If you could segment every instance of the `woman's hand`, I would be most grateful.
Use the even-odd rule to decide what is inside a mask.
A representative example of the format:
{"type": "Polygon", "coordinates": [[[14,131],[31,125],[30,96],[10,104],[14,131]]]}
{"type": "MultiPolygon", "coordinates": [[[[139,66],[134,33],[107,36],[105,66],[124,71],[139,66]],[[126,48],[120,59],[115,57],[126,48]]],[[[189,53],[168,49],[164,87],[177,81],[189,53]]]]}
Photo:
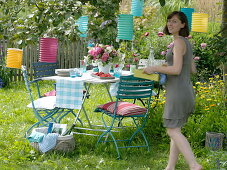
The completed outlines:
{"type": "Polygon", "coordinates": [[[161,65],[167,67],[168,65],[166,62],[161,65]]]}
{"type": "Polygon", "coordinates": [[[143,73],[150,74],[154,73],[156,71],[154,69],[156,68],[154,66],[150,66],[148,67],[147,67],[143,69],[143,73]]]}

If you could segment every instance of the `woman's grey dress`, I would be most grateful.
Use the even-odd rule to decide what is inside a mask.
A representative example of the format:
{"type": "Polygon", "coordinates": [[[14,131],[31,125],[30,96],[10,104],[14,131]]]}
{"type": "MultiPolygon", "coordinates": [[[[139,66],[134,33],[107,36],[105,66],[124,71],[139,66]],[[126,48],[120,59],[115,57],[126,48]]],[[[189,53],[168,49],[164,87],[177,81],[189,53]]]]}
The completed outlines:
{"type": "MultiPolygon", "coordinates": [[[[186,44],[186,53],[183,57],[183,64],[181,72],[179,75],[167,75],[166,92],[166,101],[164,110],[163,121],[164,127],[171,128],[181,127],[186,123],[189,116],[193,111],[194,110],[195,100],[194,92],[190,77],[192,58],[192,50],[190,42],[185,38],[181,37],[179,38],[183,39],[186,44]]],[[[173,49],[171,49],[167,52],[166,57],[166,59],[169,66],[173,65],[173,49]]]]}

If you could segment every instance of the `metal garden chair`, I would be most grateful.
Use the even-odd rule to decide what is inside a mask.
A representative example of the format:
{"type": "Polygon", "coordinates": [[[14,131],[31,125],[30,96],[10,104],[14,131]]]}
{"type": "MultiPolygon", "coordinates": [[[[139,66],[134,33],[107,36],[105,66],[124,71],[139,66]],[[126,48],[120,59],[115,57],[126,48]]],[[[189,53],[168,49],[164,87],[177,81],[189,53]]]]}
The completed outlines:
{"type": "MultiPolygon", "coordinates": [[[[39,86],[39,81],[42,80],[42,77],[54,76],[55,74],[55,69],[58,69],[59,68],[59,64],[57,62],[55,63],[39,62],[34,62],[33,64],[32,62],[32,67],[34,74],[34,79],[36,83],[38,89],[38,93],[40,97],[42,97],[39,86]]],[[[56,95],[56,91],[55,89],[51,91],[44,94],[44,96],[54,96],[56,95]]]]}
{"type": "MultiPolygon", "coordinates": [[[[49,126],[50,121],[51,122],[60,123],[62,119],[70,113],[74,115],[79,121],[82,125],[82,121],[78,118],[78,114],[74,113],[74,109],[78,109],[79,108],[69,107],[60,107],[56,104],[56,100],[58,100],[58,95],[56,96],[39,97],[39,96],[34,88],[33,85],[38,79],[31,81],[29,81],[26,68],[25,66],[22,66],[22,71],[26,87],[30,97],[31,103],[26,107],[32,108],[35,116],[37,118],[37,122],[32,125],[26,132],[26,138],[31,131],[34,127],[38,127],[49,126]],[[38,99],[34,100],[36,99],[38,95],[38,99]]],[[[81,101],[83,96],[83,91],[81,89],[81,101]]],[[[59,97],[59,100],[61,100],[61,97],[59,97]]],[[[37,87],[36,84],[35,87],[37,87]]]]}
{"type": "MultiPolygon", "coordinates": [[[[49,92],[47,92],[43,95],[42,96],[40,90],[39,85],[39,81],[41,81],[43,76],[44,77],[52,76],[56,75],[54,70],[59,68],[59,64],[57,62],[55,63],[39,62],[34,62],[33,64],[32,62],[32,67],[34,74],[34,79],[36,82],[37,87],[38,89],[38,93],[40,97],[45,96],[54,96],[56,95],[56,91],[55,89],[49,92]]],[[[86,93],[86,98],[89,98],[90,94],[88,94],[84,89],[83,93],[85,94],[86,93]]]]}
{"type": "Polygon", "coordinates": [[[101,134],[98,139],[97,144],[101,142],[114,142],[118,156],[118,159],[120,159],[120,154],[119,149],[121,148],[144,147],[146,147],[149,151],[149,147],[147,139],[144,133],[143,134],[143,129],[147,121],[150,107],[152,92],[154,85],[154,81],[138,78],[131,76],[121,76],[115,102],[111,102],[98,106],[95,111],[98,112],[102,112],[102,120],[106,131],[101,134]],[[130,118],[132,119],[136,129],[131,135],[129,139],[117,140],[114,133],[112,133],[114,126],[115,122],[117,123],[121,122],[126,118],[130,118]],[[128,102],[128,99],[147,99],[147,107],[142,107],[135,104],[124,101],[122,101],[126,99],[128,102]],[[142,137],[145,143],[144,145],[131,145],[132,142],[139,133],[142,137]],[[125,141],[129,144],[123,146],[119,146],[119,142],[123,142],[121,141],[125,141]],[[111,123],[106,122],[106,116],[112,118],[111,123]],[[107,138],[112,138],[112,140],[104,139],[107,135],[107,138]]]}

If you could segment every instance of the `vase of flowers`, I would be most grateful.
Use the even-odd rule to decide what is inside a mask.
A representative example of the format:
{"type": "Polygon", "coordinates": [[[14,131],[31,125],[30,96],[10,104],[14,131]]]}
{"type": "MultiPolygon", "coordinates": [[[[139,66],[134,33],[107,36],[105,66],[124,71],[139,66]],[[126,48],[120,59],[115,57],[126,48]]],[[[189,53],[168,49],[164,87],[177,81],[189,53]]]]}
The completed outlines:
{"type": "Polygon", "coordinates": [[[88,47],[89,51],[87,56],[85,56],[85,61],[90,64],[94,63],[98,65],[99,69],[99,72],[109,73],[110,71],[111,66],[113,63],[117,63],[119,60],[118,52],[117,51],[113,46],[109,45],[98,44],[94,47],[88,47]]]}
{"type": "Polygon", "coordinates": [[[98,66],[99,72],[102,72],[106,74],[106,73],[110,73],[111,68],[112,64],[111,63],[104,65],[100,62],[99,61],[98,66]]]}

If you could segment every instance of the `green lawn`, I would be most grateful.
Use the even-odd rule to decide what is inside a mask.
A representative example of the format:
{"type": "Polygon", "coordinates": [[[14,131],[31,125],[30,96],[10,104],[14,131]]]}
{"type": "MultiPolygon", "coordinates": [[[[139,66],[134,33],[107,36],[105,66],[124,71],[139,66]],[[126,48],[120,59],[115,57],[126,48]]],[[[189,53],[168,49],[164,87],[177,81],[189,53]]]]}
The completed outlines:
{"type": "MultiPolygon", "coordinates": [[[[23,82],[11,83],[10,88],[0,89],[0,165],[0,169],[118,169],[135,169],[133,170],[143,169],[160,170],[165,168],[168,158],[168,139],[166,136],[162,137],[157,135],[147,134],[149,140],[151,151],[149,152],[145,149],[141,148],[121,149],[122,159],[117,161],[116,157],[117,157],[115,150],[114,145],[110,144],[101,144],[96,146],[97,137],[74,135],[76,142],[76,150],[70,153],[56,153],[54,152],[43,154],[36,151],[30,146],[28,140],[24,139],[24,134],[28,127],[36,121],[36,120],[31,109],[26,108],[26,106],[30,101],[23,82]]],[[[85,107],[88,109],[92,123],[100,123],[100,114],[93,112],[94,108],[99,104],[101,104],[108,100],[107,96],[102,86],[93,86],[91,90],[91,96],[87,102],[85,107]]],[[[221,153],[221,161],[226,158],[223,154],[226,155],[226,152],[211,152],[201,148],[193,148],[200,163],[207,169],[217,169],[216,162],[221,153]],[[213,157],[214,153],[217,157],[213,157]]],[[[177,170],[187,170],[188,168],[182,156],[181,156],[177,165],[177,170]]],[[[53,87],[51,83],[42,83],[42,89],[49,90],[53,87]]],[[[149,124],[148,128],[156,128],[149,124]]],[[[222,167],[226,167],[226,165],[222,165],[222,167]]],[[[83,120],[85,118],[81,115],[83,120]]]]}

